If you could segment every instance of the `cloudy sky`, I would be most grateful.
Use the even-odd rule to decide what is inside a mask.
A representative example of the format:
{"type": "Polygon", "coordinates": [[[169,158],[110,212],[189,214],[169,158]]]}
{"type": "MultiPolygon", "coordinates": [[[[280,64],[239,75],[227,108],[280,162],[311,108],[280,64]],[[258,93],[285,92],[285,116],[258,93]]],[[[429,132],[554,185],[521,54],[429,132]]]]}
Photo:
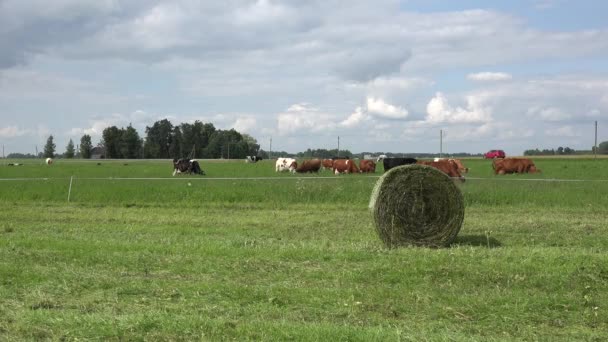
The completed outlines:
{"type": "Polygon", "coordinates": [[[143,137],[146,127],[165,117],[175,124],[197,120],[213,123],[216,127],[250,133],[266,150],[272,137],[272,149],[296,152],[311,148],[335,148],[340,135],[340,147],[356,152],[367,151],[404,152],[439,152],[439,130],[444,130],[444,152],[481,152],[500,147],[510,154],[520,154],[526,149],[565,146],[589,150],[593,144],[593,122],[599,121],[599,141],[608,140],[608,2],[588,0],[516,0],[510,1],[378,0],[374,1],[300,0],[152,1],[86,0],[0,0],[0,141],[7,153],[40,151],[50,133],[54,136],[58,152],[63,152],[70,137],[76,144],[86,132],[97,143],[105,126],[126,127],[131,122],[143,137]]]}

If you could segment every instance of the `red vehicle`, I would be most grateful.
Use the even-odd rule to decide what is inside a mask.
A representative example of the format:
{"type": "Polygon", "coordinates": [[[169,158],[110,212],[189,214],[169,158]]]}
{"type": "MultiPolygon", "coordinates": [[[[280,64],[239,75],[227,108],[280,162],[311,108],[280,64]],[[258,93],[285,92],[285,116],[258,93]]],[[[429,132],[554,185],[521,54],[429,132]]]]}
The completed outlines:
{"type": "Polygon", "coordinates": [[[502,150],[490,150],[490,151],[485,153],[484,156],[484,158],[488,159],[501,158],[505,158],[505,152],[502,150]]]}

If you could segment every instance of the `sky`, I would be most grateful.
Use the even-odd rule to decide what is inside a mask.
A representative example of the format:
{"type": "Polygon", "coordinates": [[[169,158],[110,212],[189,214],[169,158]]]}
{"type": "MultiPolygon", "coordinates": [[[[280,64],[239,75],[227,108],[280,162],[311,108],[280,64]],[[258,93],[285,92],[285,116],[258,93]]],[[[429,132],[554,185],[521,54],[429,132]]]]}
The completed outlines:
{"type": "Polygon", "coordinates": [[[165,118],[176,124],[198,120],[212,123],[219,129],[233,128],[256,138],[263,149],[277,151],[299,152],[309,149],[340,147],[355,152],[440,152],[440,134],[443,130],[443,153],[482,153],[492,149],[504,149],[508,155],[521,155],[525,149],[567,147],[590,150],[594,142],[594,122],[598,121],[598,143],[608,138],[608,1],[529,0],[497,1],[390,0],[360,1],[317,0],[133,1],[103,0],[0,0],[0,141],[6,154],[41,152],[49,135],[53,135],[57,153],[63,153],[70,138],[77,145],[83,134],[90,134],[95,145],[105,127],[126,127],[131,123],[144,138],[146,126],[165,118]]]}

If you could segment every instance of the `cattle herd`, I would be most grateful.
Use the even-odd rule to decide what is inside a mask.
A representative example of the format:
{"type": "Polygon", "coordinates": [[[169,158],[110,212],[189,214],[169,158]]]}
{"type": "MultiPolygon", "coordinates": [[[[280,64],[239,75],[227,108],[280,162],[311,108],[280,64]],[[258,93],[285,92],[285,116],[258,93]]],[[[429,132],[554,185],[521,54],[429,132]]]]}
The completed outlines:
{"type": "MultiPolygon", "coordinates": [[[[384,172],[398,166],[413,164],[419,164],[433,167],[443,172],[450,177],[465,182],[464,173],[468,173],[469,169],[465,167],[460,159],[446,159],[436,158],[432,161],[424,161],[413,158],[388,158],[382,154],[376,161],[364,159],[359,160],[358,166],[354,160],[341,158],[323,159],[314,158],[299,162],[293,158],[277,158],[275,165],[275,172],[305,173],[318,173],[324,170],[331,170],[333,174],[376,173],[376,164],[382,161],[384,172]]],[[[495,175],[501,175],[517,173],[538,173],[542,171],[536,168],[534,162],[526,158],[497,158],[492,161],[492,166],[495,175]]],[[[177,174],[194,174],[205,175],[197,160],[184,158],[182,159],[173,159],[173,177],[177,174]]],[[[246,163],[254,163],[262,159],[257,157],[246,157],[246,163]]]]}

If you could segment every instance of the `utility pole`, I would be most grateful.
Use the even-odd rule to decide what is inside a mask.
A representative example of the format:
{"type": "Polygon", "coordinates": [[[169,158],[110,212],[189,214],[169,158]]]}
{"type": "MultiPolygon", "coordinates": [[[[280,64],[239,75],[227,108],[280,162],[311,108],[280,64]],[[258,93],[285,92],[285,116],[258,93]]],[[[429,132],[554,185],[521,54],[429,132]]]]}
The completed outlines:
{"type": "Polygon", "coordinates": [[[338,136],[337,139],[337,144],[338,142],[337,149],[337,154],[338,158],[340,155],[340,136],[338,136]]]}
{"type": "Polygon", "coordinates": [[[272,135],[270,138],[269,147],[269,151],[268,158],[271,159],[273,158],[271,157],[272,151],[272,135]]]}
{"type": "Polygon", "coordinates": [[[35,147],[36,154],[35,158],[38,158],[38,153],[37,144],[35,147]]]}
{"type": "Polygon", "coordinates": [[[2,145],[2,154],[4,160],[5,158],[5,156],[4,145],[2,145]]]}
{"type": "Polygon", "coordinates": [[[227,158],[229,161],[230,157],[230,142],[228,142],[227,147],[227,158]]]}
{"type": "Polygon", "coordinates": [[[597,157],[597,121],[595,121],[595,132],[594,149],[594,159],[598,158],[597,157]]]}
{"type": "Polygon", "coordinates": [[[439,158],[442,158],[442,142],[443,132],[444,131],[440,130],[440,151],[439,155],[440,154],[439,158]]]}

